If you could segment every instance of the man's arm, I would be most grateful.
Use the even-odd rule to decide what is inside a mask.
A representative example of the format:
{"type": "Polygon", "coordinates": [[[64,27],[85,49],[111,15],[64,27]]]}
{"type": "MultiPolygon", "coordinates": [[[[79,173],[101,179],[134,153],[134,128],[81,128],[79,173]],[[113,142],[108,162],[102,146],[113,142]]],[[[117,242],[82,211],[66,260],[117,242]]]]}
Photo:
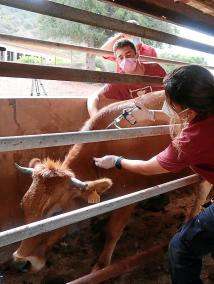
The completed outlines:
{"type": "Polygon", "coordinates": [[[106,84],[96,92],[87,98],[87,107],[90,117],[92,117],[97,113],[99,109],[105,106],[115,102],[119,100],[112,98],[108,98],[108,94],[114,93],[112,89],[112,86],[108,84],[106,84]]]}
{"type": "Polygon", "coordinates": [[[125,35],[122,33],[118,33],[112,37],[109,38],[101,47],[101,49],[105,50],[109,50],[112,51],[113,49],[113,47],[116,41],[120,39],[125,38],[125,35]]]}
{"type": "Polygon", "coordinates": [[[87,106],[88,112],[90,117],[93,117],[98,111],[98,109],[100,98],[101,97],[103,96],[100,94],[100,90],[97,91],[97,92],[89,96],[87,100],[87,106]]]}

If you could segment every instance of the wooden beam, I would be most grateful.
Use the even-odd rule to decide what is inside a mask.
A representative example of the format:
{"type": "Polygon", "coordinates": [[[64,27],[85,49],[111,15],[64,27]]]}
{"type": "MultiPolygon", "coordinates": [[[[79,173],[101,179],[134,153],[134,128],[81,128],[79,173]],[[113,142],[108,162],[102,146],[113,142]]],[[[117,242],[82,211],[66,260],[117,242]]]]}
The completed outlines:
{"type": "Polygon", "coordinates": [[[210,16],[214,16],[214,2],[209,0],[205,0],[201,1],[197,0],[189,0],[191,1],[186,1],[186,4],[192,7],[201,11],[202,13],[212,15],[210,16]]]}
{"type": "Polygon", "coordinates": [[[51,80],[70,81],[82,82],[103,83],[121,83],[125,84],[136,83],[144,83],[148,84],[152,86],[158,86],[162,85],[163,78],[159,77],[142,76],[136,75],[131,75],[115,73],[84,70],[70,68],[50,66],[33,65],[29,64],[14,63],[4,62],[0,62],[0,76],[4,77],[27,78],[51,80]]]}
{"type": "Polygon", "coordinates": [[[117,5],[123,8],[127,8],[133,11],[145,14],[149,16],[152,16],[160,20],[183,26],[201,32],[209,34],[213,36],[214,34],[214,17],[204,14],[200,11],[196,9],[182,3],[175,3],[174,0],[166,0],[162,1],[156,0],[140,0],[136,1],[116,0],[99,0],[113,5],[117,5]]]}
{"type": "Polygon", "coordinates": [[[31,0],[21,0],[17,1],[11,0],[0,0],[0,4],[16,8],[38,13],[66,20],[73,21],[106,29],[109,29],[138,36],[149,39],[170,44],[184,47],[196,50],[213,54],[214,52],[214,46],[209,45],[186,39],[173,35],[163,32],[129,23],[123,21],[100,15],[79,9],[67,6],[50,1],[44,0],[37,1],[31,0]]]}

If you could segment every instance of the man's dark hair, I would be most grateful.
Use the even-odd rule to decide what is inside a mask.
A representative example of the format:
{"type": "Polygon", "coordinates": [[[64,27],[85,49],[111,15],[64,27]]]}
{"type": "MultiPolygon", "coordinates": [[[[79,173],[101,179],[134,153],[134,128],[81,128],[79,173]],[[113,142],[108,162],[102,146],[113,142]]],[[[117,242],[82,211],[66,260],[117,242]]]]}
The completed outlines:
{"type": "Polygon", "coordinates": [[[169,100],[169,102],[176,103],[180,105],[184,108],[189,108],[195,111],[199,118],[204,118],[210,115],[214,114],[214,75],[205,68],[198,65],[190,65],[177,68],[165,77],[163,81],[167,99],[169,100]]]}
{"type": "Polygon", "coordinates": [[[116,50],[126,47],[128,47],[132,48],[135,52],[136,53],[137,53],[136,48],[133,42],[127,39],[121,39],[117,41],[116,41],[113,47],[113,52],[116,52],[116,50]]]}

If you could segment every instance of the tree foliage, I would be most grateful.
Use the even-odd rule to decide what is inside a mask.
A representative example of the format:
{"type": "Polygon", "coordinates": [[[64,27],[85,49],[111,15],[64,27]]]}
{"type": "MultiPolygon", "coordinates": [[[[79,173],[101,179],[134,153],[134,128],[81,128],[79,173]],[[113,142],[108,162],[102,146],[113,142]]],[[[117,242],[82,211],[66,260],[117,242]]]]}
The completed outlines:
{"type": "MultiPolygon", "coordinates": [[[[69,43],[74,43],[91,46],[100,47],[109,37],[115,33],[114,31],[98,28],[91,26],[47,16],[37,14],[9,7],[0,6],[0,33],[3,33],[16,35],[50,39],[63,41],[69,43]]],[[[138,13],[112,5],[107,4],[103,2],[95,0],[55,0],[54,2],[70,6],[110,17],[115,19],[119,19],[125,21],[132,19],[138,21],[140,25],[169,33],[177,34],[178,30],[172,25],[138,13]]],[[[165,53],[159,54],[160,57],[193,63],[202,64],[206,64],[206,60],[202,57],[196,56],[190,56],[178,54],[172,54],[164,52],[165,53]]],[[[155,47],[163,48],[164,44],[144,39],[142,41],[155,47]]],[[[175,67],[165,64],[167,71],[170,71],[175,67]]],[[[94,62],[94,56],[88,55],[89,56],[85,59],[90,61],[90,57],[94,62]]],[[[102,62],[98,62],[99,68],[104,69],[102,62]]]]}
{"type": "Polygon", "coordinates": [[[37,31],[37,24],[39,16],[37,14],[17,9],[9,7],[1,6],[0,7],[0,33],[10,34],[22,36],[29,36],[36,35],[37,31]]]}
{"type": "MultiPolygon", "coordinates": [[[[113,31],[105,30],[87,25],[82,24],[63,20],[45,16],[40,16],[39,26],[39,30],[42,36],[51,38],[80,43],[83,42],[88,45],[98,47],[103,44],[105,40],[114,33],[113,31]]],[[[178,32],[176,28],[169,24],[125,9],[119,8],[115,6],[103,3],[99,1],[95,0],[57,0],[56,2],[62,4],[71,6],[80,9],[86,10],[94,13],[103,15],[108,16],[112,18],[126,21],[131,19],[138,21],[140,25],[152,28],[163,31],[166,31],[170,33],[174,33],[178,32]]],[[[143,41],[152,45],[156,47],[161,47],[163,43],[159,43],[144,39],[143,41]]]]}
{"type": "MultiPolygon", "coordinates": [[[[204,57],[198,56],[192,56],[180,54],[171,54],[166,52],[158,54],[160,55],[158,56],[162,58],[169,59],[183,62],[187,62],[192,64],[196,64],[207,65],[207,62],[204,57]]],[[[164,67],[167,72],[171,72],[175,67],[173,65],[169,64],[164,64],[164,67]]]]}

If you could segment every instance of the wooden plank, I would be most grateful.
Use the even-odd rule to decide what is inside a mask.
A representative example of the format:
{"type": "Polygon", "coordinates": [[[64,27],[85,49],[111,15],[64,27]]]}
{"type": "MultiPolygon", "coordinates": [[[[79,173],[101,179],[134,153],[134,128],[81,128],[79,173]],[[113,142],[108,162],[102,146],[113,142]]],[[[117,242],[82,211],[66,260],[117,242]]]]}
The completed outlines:
{"type": "Polygon", "coordinates": [[[67,6],[50,1],[44,0],[37,1],[31,0],[21,0],[17,1],[11,0],[0,0],[0,4],[29,11],[38,13],[62,19],[73,21],[106,29],[109,29],[126,33],[161,42],[193,49],[200,51],[209,53],[214,54],[214,46],[186,39],[173,35],[163,32],[129,23],[123,21],[100,15],[79,9],[67,6]]]}
{"type": "Polygon", "coordinates": [[[152,187],[135,192],[106,201],[62,214],[42,220],[32,223],[4,231],[0,233],[0,247],[1,247],[38,235],[84,220],[92,217],[97,216],[134,203],[165,193],[169,192],[173,190],[199,182],[202,179],[197,175],[196,174],[189,176],[185,177],[172,181],[152,187]]]}
{"type": "Polygon", "coordinates": [[[214,2],[209,0],[205,0],[201,1],[197,0],[193,0],[189,1],[186,1],[186,4],[192,7],[201,11],[202,13],[212,15],[210,16],[214,16],[214,2]]]}

